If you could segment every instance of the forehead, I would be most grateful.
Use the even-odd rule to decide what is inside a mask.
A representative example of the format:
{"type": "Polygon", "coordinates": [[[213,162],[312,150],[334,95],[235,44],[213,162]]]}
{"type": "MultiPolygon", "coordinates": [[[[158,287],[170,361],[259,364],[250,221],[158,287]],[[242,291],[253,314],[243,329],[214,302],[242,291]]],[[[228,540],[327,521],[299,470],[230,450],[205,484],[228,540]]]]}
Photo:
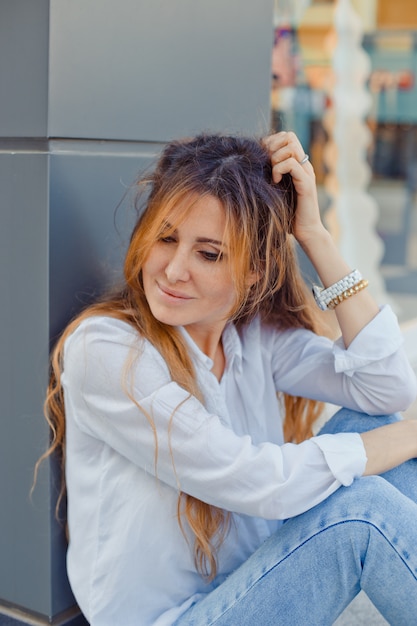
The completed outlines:
{"type": "Polygon", "coordinates": [[[167,227],[174,230],[181,230],[185,228],[198,231],[199,236],[211,237],[215,232],[223,241],[227,236],[227,222],[226,211],[224,206],[219,199],[211,195],[188,194],[187,196],[176,203],[164,212],[163,220],[167,227]]]}

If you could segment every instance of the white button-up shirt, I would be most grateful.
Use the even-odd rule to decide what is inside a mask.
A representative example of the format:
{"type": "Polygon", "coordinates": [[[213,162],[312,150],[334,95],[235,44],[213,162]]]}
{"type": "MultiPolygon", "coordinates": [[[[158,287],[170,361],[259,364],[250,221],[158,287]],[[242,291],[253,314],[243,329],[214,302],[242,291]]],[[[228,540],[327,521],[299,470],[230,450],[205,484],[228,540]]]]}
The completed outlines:
{"type": "Polygon", "coordinates": [[[126,323],[107,317],[85,319],[65,343],[63,380],[66,412],[66,474],[70,541],[67,560],[70,583],[82,611],[93,626],[168,626],[194,601],[211,590],[246,559],[285,519],[303,512],[325,499],[341,485],[349,485],[364,472],[367,457],[359,434],[321,435],[297,445],[284,443],[277,391],[313,398],[373,414],[384,414],[405,409],[416,394],[415,378],[401,347],[402,339],[395,316],[387,306],[354,340],[348,348],[302,329],[281,332],[261,325],[258,319],[239,331],[230,324],[222,334],[227,366],[220,383],[211,371],[213,364],[182,329],[192,355],[204,401],[204,405],[171,380],[167,366],[155,348],[126,323]],[[193,559],[193,536],[187,527],[183,536],[178,523],[177,504],[179,490],[232,513],[233,522],[218,555],[218,577],[208,585],[196,571],[193,559]]]}

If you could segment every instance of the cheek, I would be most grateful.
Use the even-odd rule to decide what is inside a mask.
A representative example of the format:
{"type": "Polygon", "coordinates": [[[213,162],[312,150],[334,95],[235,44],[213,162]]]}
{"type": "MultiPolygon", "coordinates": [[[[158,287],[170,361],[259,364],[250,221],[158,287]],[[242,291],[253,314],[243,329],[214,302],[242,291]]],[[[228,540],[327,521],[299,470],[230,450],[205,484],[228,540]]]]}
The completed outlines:
{"type": "Polygon", "coordinates": [[[143,265],[141,273],[142,278],[142,282],[146,297],[148,297],[150,288],[151,288],[152,280],[155,276],[157,271],[155,262],[156,260],[154,256],[150,253],[147,258],[143,265]]]}
{"type": "Polygon", "coordinates": [[[143,269],[142,271],[144,276],[147,275],[152,275],[156,273],[162,264],[161,255],[156,252],[154,247],[149,253],[143,265],[143,269]]]}
{"type": "Polygon", "coordinates": [[[234,283],[231,279],[229,275],[216,279],[218,280],[213,280],[213,292],[215,298],[219,303],[223,303],[223,307],[230,309],[236,304],[237,298],[237,294],[234,283]]]}

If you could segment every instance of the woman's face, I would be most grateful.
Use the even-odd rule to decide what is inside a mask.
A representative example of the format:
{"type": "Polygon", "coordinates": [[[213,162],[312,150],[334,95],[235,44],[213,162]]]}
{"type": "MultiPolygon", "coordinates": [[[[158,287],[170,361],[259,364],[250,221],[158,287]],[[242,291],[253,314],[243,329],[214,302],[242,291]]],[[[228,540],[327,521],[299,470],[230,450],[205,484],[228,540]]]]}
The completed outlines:
{"type": "Polygon", "coordinates": [[[197,344],[202,348],[211,337],[220,336],[226,322],[236,302],[236,291],[230,270],[228,242],[225,233],[225,211],[219,200],[212,196],[198,197],[185,219],[172,234],[162,234],[158,241],[154,244],[143,266],[142,275],[145,294],[152,313],[156,319],[166,324],[176,326],[184,326],[197,344]]]}

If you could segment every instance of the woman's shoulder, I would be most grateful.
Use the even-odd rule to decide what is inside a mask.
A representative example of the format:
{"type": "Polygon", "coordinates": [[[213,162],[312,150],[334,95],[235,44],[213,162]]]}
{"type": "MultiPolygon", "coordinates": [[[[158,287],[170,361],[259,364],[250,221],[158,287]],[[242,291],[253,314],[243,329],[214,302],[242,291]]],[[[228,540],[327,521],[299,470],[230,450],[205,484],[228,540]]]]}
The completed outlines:
{"type": "Polygon", "coordinates": [[[118,318],[104,315],[92,315],[82,320],[66,340],[64,346],[64,355],[65,369],[69,369],[73,366],[80,370],[80,364],[93,370],[107,369],[112,371],[120,369],[122,371],[126,364],[131,363],[145,371],[165,377],[168,370],[165,362],[162,356],[154,346],[140,334],[138,330],[131,324],[118,318]]]}
{"type": "Polygon", "coordinates": [[[71,333],[70,333],[65,342],[66,347],[70,346],[82,341],[84,345],[94,343],[98,341],[107,341],[124,344],[127,342],[131,345],[141,339],[139,332],[129,323],[121,319],[107,315],[92,315],[82,319],[71,333]]]}

